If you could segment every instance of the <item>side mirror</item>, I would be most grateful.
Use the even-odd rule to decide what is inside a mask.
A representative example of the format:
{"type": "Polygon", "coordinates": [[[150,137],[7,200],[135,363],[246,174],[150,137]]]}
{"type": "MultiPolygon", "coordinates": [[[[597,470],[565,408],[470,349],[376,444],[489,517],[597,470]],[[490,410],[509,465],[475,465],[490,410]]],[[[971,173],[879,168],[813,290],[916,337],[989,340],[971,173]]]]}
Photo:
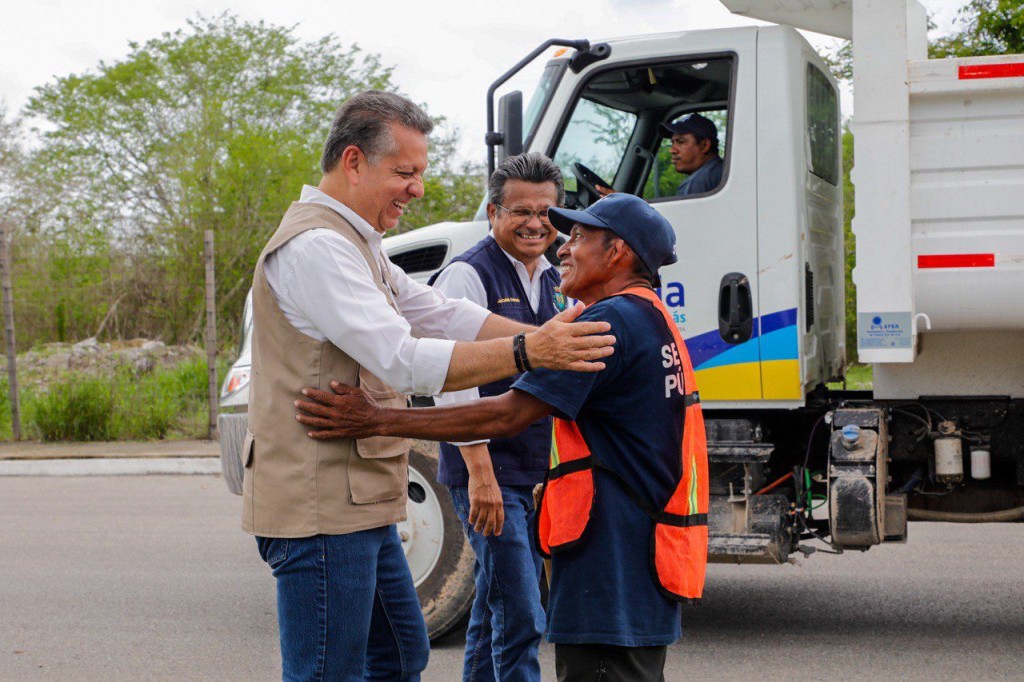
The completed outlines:
{"type": "Polygon", "coordinates": [[[521,91],[513,91],[501,97],[498,104],[498,123],[497,128],[501,136],[501,149],[499,153],[499,163],[507,157],[523,153],[523,99],[521,91]]]}

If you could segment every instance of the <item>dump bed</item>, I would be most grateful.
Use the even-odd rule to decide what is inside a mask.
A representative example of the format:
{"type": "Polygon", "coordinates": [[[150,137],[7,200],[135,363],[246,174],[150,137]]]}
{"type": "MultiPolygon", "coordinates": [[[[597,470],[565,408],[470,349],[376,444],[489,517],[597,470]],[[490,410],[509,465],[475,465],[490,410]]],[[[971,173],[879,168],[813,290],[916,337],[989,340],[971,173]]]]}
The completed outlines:
{"type": "MultiPolygon", "coordinates": [[[[934,331],[989,330],[1024,330],[1024,194],[1024,55],[916,61],[910,63],[910,155],[912,263],[916,310],[927,316],[934,331]]],[[[882,277],[866,262],[864,275],[882,277]]]]}
{"type": "Polygon", "coordinates": [[[915,363],[919,357],[918,332],[1024,332],[1024,299],[1016,293],[1024,286],[1024,55],[927,60],[926,10],[915,0],[721,0],[732,12],[852,39],[853,65],[855,159],[852,180],[856,188],[856,216],[852,225],[858,242],[854,277],[858,300],[858,349],[861,360],[874,363],[915,363]]]}

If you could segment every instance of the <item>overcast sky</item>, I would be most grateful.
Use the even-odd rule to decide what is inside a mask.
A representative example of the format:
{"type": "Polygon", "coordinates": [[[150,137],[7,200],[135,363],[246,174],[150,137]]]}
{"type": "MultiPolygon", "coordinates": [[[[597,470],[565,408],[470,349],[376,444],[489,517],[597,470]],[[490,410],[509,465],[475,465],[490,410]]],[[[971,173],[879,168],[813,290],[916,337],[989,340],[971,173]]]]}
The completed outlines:
{"type": "MultiPolygon", "coordinates": [[[[355,43],[395,67],[394,79],[400,89],[418,102],[425,102],[432,113],[446,115],[463,133],[462,153],[482,158],[486,89],[493,80],[539,44],[550,37],[598,39],[647,33],[757,24],[729,13],[717,0],[592,0],[588,2],[556,0],[518,0],[508,3],[462,0],[385,0],[352,2],[348,0],[251,0],[244,2],[213,0],[0,0],[0,16],[4,17],[0,43],[0,96],[11,112],[21,109],[36,87],[56,77],[93,70],[99,61],[115,62],[127,55],[129,41],[141,42],[186,26],[186,20],[201,13],[209,17],[228,10],[246,19],[293,26],[298,37],[311,40],[333,32],[344,44],[355,43]]],[[[923,0],[941,30],[950,26],[957,7],[967,0],[923,0]]],[[[831,39],[806,33],[818,50],[836,42],[831,39]]],[[[536,75],[530,74],[530,82],[515,83],[529,96],[536,75]]]]}

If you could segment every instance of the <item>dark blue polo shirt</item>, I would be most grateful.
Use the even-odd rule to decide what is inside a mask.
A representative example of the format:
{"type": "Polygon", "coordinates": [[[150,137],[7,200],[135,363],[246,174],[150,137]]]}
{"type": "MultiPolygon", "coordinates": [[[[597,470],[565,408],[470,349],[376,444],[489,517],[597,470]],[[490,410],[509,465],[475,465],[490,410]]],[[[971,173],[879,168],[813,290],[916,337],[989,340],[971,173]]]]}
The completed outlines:
{"type": "Polygon", "coordinates": [[[693,195],[711,191],[718,187],[722,179],[724,168],[724,162],[720,157],[716,156],[711,158],[689,176],[686,180],[681,183],[676,192],[677,196],[693,195]]]}
{"type": "MultiPolygon", "coordinates": [[[[597,373],[539,370],[525,374],[512,388],[529,393],[555,408],[556,416],[575,421],[592,452],[600,462],[614,470],[659,509],[668,502],[681,475],[681,451],[685,405],[678,390],[666,391],[666,377],[678,371],[675,366],[666,367],[663,349],[674,341],[660,312],[642,298],[619,295],[590,305],[579,320],[607,320],[617,340],[614,354],[604,360],[607,368],[597,373]]],[[[587,643],[626,646],[669,645],[680,637],[680,605],[660,594],[653,579],[649,556],[653,522],[630,499],[610,473],[595,470],[596,493],[592,517],[580,543],[554,555],[548,611],[548,641],[558,643],[587,643]]]]}

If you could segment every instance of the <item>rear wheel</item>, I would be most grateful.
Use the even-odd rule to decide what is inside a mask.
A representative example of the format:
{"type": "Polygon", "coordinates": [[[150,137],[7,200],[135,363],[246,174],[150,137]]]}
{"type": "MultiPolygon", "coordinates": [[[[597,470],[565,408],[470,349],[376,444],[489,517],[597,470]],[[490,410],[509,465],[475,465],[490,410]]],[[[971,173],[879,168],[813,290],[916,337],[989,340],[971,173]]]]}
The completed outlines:
{"type": "Polygon", "coordinates": [[[430,639],[434,640],[461,626],[467,618],[474,594],[473,568],[475,557],[454,509],[448,490],[436,481],[438,467],[437,444],[425,441],[415,441],[409,456],[409,499],[407,505],[407,520],[397,526],[419,599],[430,639]]]}

